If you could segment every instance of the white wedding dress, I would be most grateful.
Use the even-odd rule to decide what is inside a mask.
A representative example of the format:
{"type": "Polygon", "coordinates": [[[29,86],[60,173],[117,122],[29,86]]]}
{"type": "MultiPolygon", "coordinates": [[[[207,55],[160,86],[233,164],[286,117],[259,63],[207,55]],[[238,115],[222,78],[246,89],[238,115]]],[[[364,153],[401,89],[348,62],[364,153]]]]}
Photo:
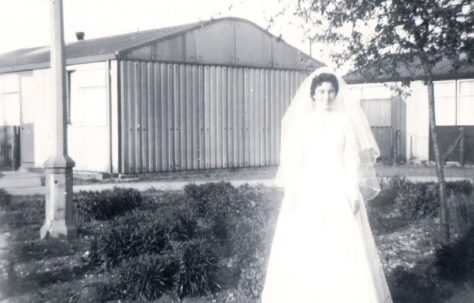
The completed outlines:
{"type": "Polygon", "coordinates": [[[291,137],[298,171],[291,186],[285,186],[285,194],[278,219],[271,250],[262,298],[263,303],[306,303],[383,303],[392,302],[367,218],[365,206],[361,203],[359,211],[354,216],[350,202],[360,196],[357,172],[359,157],[353,131],[346,114],[335,111],[318,110],[305,115],[297,132],[301,135],[291,137]]]}

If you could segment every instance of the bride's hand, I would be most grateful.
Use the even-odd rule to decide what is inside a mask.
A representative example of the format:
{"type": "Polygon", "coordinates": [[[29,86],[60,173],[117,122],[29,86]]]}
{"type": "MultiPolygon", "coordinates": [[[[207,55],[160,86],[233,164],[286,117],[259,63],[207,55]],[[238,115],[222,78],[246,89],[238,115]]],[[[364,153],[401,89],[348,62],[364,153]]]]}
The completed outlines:
{"type": "Polygon", "coordinates": [[[360,206],[360,199],[354,199],[353,201],[352,199],[351,206],[353,214],[354,215],[355,215],[359,212],[360,206]]]}

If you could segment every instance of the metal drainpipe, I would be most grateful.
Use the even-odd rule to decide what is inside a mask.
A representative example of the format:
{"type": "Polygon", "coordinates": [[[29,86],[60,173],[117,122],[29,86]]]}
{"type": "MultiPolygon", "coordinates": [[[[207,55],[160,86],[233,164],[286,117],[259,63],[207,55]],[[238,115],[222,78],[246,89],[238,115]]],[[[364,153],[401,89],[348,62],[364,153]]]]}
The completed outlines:
{"type": "Polygon", "coordinates": [[[121,114],[121,97],[122,99],[121,92],[121,66],[120,61],[121,59],[119,50],[114,53],[117,66],[116,72],[117,72],[116,78],[117,86],[117,111],[116,115],[117,123],[117,165],[117,178],[120,179],[123,172],[122,159],[122,145],[121,147],[122,141],[121,137],[122,133],[121,125],[122,127],[121,114]]]}
{"type": "Polygon", "coordinates": [[[108,106],[108,110],[109,138],[109,173],[111,178],[113,178],[113,140],[112,135],[113,137],[112,124],[113,120],[112,113],[112,101],[111,80],[111,60],[107,60],[107,80],[106,84],[107,88],[108,106]]]}

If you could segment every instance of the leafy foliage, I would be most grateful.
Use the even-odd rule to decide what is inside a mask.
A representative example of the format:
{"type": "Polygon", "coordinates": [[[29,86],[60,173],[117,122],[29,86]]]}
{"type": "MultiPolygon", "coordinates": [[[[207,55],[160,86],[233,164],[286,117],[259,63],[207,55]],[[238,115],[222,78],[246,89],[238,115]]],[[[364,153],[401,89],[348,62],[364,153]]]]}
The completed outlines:
{"type": "Polygon", "coordinates": [[[117,220],[110,226],[102,226],[91,245],[90,263],[95,264],[99,264],[104,266],[110,268],[118,264],[127,258],[134,257],[144,254],[151,254],[163,252],[169,246],[169,239],[167,233],[167,227],[159,221],[155,222],[142,222],[138,219],[142,216],[137,216],[132,219],[122,220],[117,220]]]}
{"type": "MultiPolygon", "coordinates": [[[[187,301],[186,297],[200,296],[211,297],[223,290],[238,290],[238,293],[221,298],[216,302],[245,302],[258,299],[262,290],[270,244],[282,195],[275,189],[244,186],[236,188],[224,183],[212,185],[192,186],[184,192],[163,194],[153,193],[154,199],[147,197],[140,207],[128,211],[107,221],[81,222],[93,226],[92,240],[83,238],[82,249],[66,242],[57,243],[53,240],[46,242],[31,241],[22,245],[16,244],[12,246],[19,259],[33,264],[44,254],[52,261],[63,258],[68,261],[75,257],[75,264],[64,267],[53,267],[53,271],[30,272],[20,275],[24,267],[12,266],[11,274],[6,282],[0,281],[0,287],[9,287],[13,290],[8,295],[15,295],[21,290],[30,288],[51,287],[78,277],[83,277],[85,272],[92,277],[85,289],[91,302],[118,301],[142,301],[172,302],[187,301]],[[212,232],[220,216],[225,216],[225,220],[219,221],[226,230],[226,237],[219,238],[212,232]],[[73,255],[79,249],[80,254],[73,255]],[[17,285],[17,292],[12,285],[17,285]]],[[[444,270],[452,268],[471,267],[467,248],[471,245],[469,241],[463,246],[455,247],[456,254],[451,252],[444,257],[439,252],[439,263],[429,263],[411,268],[400,268],[389,275],[390,286],[396,302],[412,302],[442,302],[438,298],[445,298],[453,293],[445,287],[445,278],[454,281],[463,281],[472,274],[452,278],[444,270]],[[457,262],[454,266],[447,262],[457,262]]],[[[398,201],[409,181],[395,177],[384,184],[380,195],[369,203],[371,212],[382,221],[390,221],[393,216],[406,217],[409,225],[416,221],[409,213],[402,213],[398,201]]],[[[473,185],[466,183],[448,183],[448,187],[457,192],[469,193],[473,185]]],[[[410,235],[424,236],[415,229],[411,229],[410,235]]],[[[409,264],[399,260],[394,264],[409,264]]],[[[434,246],[428,241],[427,250],[434,246]]],[[[34,208],[29,202],[24,206],[34,208]]],[[[390,258],[403,259],[397,255],[390,258]]],[[[428,188],[425,184],[414,184],[428,188]]]]}
{"type": "Polygon", "coordinates": [[[390,287],[392,297],[395,302],[440,303],[445,299],[451,295],[451,289],[448,287],[443,287],[440,278],[433,268],[432,264],[426,263],[428,264],[421,264],[411,269],[399,267],[388,277],[389,289],[390,287]]]}
{"type": "Polygon", "coordinates": [[[108,220],[116,216],[121,215],[128,211],[138,207],[142,204],[143,199],[139,191],[134,189],[129,189],[114,187],[113,190],[95,191],[82,191],[78,194],[74,196],[74,201],[77,206],[77,213],[79,217],[88,220],[92,218],[96,220],[108,220]]]}
{"type": "Polygon", "coordinates": [[[402,214],[407,217],[415,219],[420,219],[429,216],[437,216],[438,214],[439,205],[438,192],[435,184],[405,182],[403,189],[397,196],[395,202],[398,203],[402,214]]]}
{"type": "Polygon", "coordinates": [[[400,0],[364,0],[360,1],[344,0],[302,0],[295,3],[293,13],[301,18],[310,40],[328,44],[331,50],[331,58],[337,65],[350,64],[355,71],[346,76],[346,80],[357,82],[401,82],[403,87],[395,86],[398,91],[405,91],[405,86],[415,79],[426,81],[428,94],[429,120],[431,127],[432,142],[439,181],[441,237],[445,243],[449,240],[448,207],[443,168],[436,125],[434,86],[433,82],[438,71],[444,74],[454,72],[464,65],[474,63],[474,4],[469,0],[444,1],[440,0],[406,1],[400,0]]]}
{"type": "Polygon", "coordinates": [[[332,59],[341,64],[347,61],[352,61],[356,69],[368,66],[372,67],[365,76],[376,76],[380,78],[400,77],[401,76],[411,78],[419,75],[413,67],[424,69],[424,75],[428,76],[434,66],[444,59],[450,59],[454,64],[453,68],[458,68],[464,60],[472,62],[474,55],[474,18],[472,2],[466,0],[452,1],[427,0],[421,1],[393,1],[385,0],[375,1],[365,0],[356,2],[348,0],[342,0],[330,1],[305,0],[296,2],[292,12],[304,21],[303,27],[312,41],[327,43],[331,46],[338,46],[332,48],[332,59]]]}
{"type": "MultiPolygon", "coordinates": [[[[409,224],[415,220],[422,220],[426,218],[438,218],[440,206],[439,197],[439,187],[434,183],[419,183],[411,182],[403,178],[394,177],[381,184],[382,189],[379,195],[372,200],[368,202],[368,213],[371,225],[375,233],[380,234],[384,234],[391,233],[409,224]]],[[[468,181],[447,182],[447,189],[450,194],[450,222],[452,226],[452,232],[456,231],[454,227],[464,226],[474,219],[474,205],[461,205],[462,214],[463,218],[457,218],[456,215],[458,206],[454,198],[463,200],[470,195],[473,189],[473,185],[468,181]]]]}
{"type": "Polygon", "coordinates": [[[173,256],[167,255],[157,255],[159,254],[148,255],[144,254],[137,257],[125,260],[117,270],[117,275],[119,279],[122,291],[127,299],[137,299],[156,300],[165,292],[173,288],[174,284],[174,276],[178,270],[178,262],[173,256]]]}
{"type": "Polygon", "coordinates": [[[245,185],[237,189],[233,187],[228,183],[221,183],[204,185],[200,186],[190,185],[185,188],[185,192],[191,204],[195,206],[199,215],[200,213],[210,229],[213,236],[224,249],[225,256],[235,256],[239,268],[248,259],[253,257],[256,251],[265,249],[266,240],[271,238],[273,230],[269,228],[275,223],[279,204],[274,201],[281,200],[281,196],[273,200],[269,200],[262,190],[256,190],[247,185],[245,185]]]}
{"type": "Polygon", "coordinates": [[[456,282],[464,281],[468,279],[474,280],[474,227],[472,227],[468,233],[462,238],[451,244],[442,247],[436,252],[437,264],[441,277],[456,282]]]}
{"type": "Polygon", "coordinates": [[[216,275],[218,258],[214,251],[210,243],[202,239],[198,239],[196,240],[190,241],[177,245],[175,253],[179,258],[179,271],[177,279],[176,291],[179,297],[203,295],[211,293],[217,290],[219,286],[216,282],[216,275]]]}
{"type": "Polygon", "coordinates": [[[250,262],[245,266],[243,268],[241,272],[238,286],[241,292],[246,296],[250,298],[259,298],[263,290],[265,278],[266,270],[266,257],[261,253],[257,252],[250,262]]]}
{"type": "Polygon", "coordinates": [[[6,190],[2,189],[0,189],[0,209],[7,209],[10,207],[11,203],[11,196],[6,190]]]}

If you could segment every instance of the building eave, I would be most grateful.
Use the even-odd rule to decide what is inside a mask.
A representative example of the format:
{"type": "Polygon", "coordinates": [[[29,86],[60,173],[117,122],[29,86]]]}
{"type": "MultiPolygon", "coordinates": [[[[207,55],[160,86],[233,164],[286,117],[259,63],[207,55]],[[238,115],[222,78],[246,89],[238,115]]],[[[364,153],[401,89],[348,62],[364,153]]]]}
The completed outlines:
{"type": "MultiPolygon", "coordinates": [[[[117,59],[117,56],[114,54],[104,54],[106,55],[92,56],[81,57],[75,58],[71,58],[66,60],[66,66],[74,65],[92,63],[101,62],[109,60],[117,59]]],[[[2,67],[0,67],[0,74],[19,72],[26,71],[50,68],[50,62],[43,62],[39,63],[22,65],[17,65],[2,67]]]]}

